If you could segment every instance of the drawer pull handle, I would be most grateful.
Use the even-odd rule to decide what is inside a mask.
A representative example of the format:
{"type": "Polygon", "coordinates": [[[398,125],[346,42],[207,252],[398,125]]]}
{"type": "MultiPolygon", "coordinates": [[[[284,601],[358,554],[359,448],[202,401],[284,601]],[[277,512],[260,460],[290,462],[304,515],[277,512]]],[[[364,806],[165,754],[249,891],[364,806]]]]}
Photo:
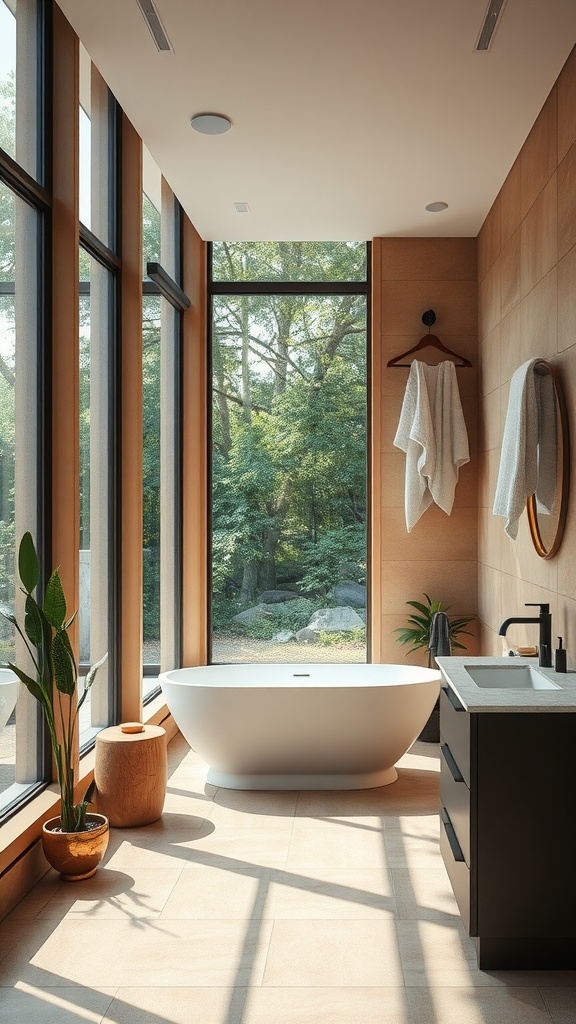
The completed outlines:
{"type": "Polygon", "coordinates": [[[451,704],[455,711],[461,712],[465,712],[466,709],[463,707],[458,698],[451,688],[441,687],[444,693],[451,704]]]}
{"type": "Polygon", "coordinates": [[[463,776],[449,748],[448,744],[445,743],[441,745],[441,751],[445,761],[455,782],[462,783],[465,781],[463,776]]]}
{"type": "Polygon", "coordinates": [[[455,831],[447,811],[443,807],[441,810],[441,818],[451,850],[454,860],[458,862],[464,862],[465,859],[457,838],[455,831]]]}

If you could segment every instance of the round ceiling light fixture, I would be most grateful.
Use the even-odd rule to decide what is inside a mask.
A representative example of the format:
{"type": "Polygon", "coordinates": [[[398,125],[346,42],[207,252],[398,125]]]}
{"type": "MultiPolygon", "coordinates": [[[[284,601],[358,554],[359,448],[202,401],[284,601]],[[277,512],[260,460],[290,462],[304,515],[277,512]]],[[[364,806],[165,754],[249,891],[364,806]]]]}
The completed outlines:
{"type": "Polygon", "coordinates": [[[425,210],[429,212],[442,212],[448,208],[448,204],[444,202],[439,201],[430,203],[425,206],[425,210]]]}
{"type": "Polygon", "coordinates": [[[202,134],[211,135],[223,134],[231,128],[232,123],[230,119],[223,115],[212,113],[199,113],[192,117],[190,123],[192,128],[202,134]]]}

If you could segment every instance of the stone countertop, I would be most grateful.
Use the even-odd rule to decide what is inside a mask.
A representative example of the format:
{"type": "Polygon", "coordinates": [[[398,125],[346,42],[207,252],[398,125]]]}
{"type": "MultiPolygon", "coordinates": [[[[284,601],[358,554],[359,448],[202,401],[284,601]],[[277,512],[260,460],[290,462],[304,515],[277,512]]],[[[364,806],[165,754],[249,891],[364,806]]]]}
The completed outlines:
{"type": "Polygon", "coordinates": [[[558,673],[549,668],[539,668],[537,658],[483,657],[440,657],[436,660],[443,676],[466,710],[472,713],[489,712],[576,712],[576,672],[558,673]],[[526,666],[540,672],[561,688],[536,690],[528,689],[488,688],[478,686],[466,670],[467,666],[487,667],[492,666],[502,666],[510,668],[526,666]]]}

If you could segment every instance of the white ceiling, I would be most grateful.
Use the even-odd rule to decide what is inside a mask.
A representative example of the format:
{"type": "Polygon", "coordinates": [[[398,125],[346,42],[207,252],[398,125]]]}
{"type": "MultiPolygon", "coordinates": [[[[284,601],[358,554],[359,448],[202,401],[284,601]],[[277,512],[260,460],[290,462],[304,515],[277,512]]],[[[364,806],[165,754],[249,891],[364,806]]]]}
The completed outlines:
{"type": "Polygon", "coordinates": [[[488,0],[183,0],[154,0],[174,52],[159,53],[135,0],[57,0],[204,240],[363,240],[379,235],[476,235],[576,39],[576,0],[507,0],[489,53],[473,52],[488,0]],[[221,136],[200,136],[189,127],[191,115],[206,111],[225,113],[233,122],[232,130],[221,136]],[[450,205],[442,214],[426,213],[423,206],[439,199],[450,205]],[[248,202],[249,213],[237,214],[234,202],[248,202]]]}

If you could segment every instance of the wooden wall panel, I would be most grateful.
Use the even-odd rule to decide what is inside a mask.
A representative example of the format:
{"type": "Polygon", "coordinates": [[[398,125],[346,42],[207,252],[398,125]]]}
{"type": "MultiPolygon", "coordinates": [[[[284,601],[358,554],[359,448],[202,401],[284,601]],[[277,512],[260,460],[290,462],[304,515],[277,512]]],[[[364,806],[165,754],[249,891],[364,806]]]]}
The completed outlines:
{"type": "Polygon", "coordinates": [[[120,574],[119,597],[119,668],[121,721],[139,720],[141,715],[143,611],[143,581],[142,414],[142,149],[141,140],[127,117],[123,114],[121,149],[122,156],[121,285],[120,418],[120,479],[119,554],[120,574]]]}
{"type": "MultiPolygon", "coordinates": [[[[451,614],[475,616],[477,607],[476,578],[477,538],[477,282],[476,239],[462,238],[378,238],[373,241],[374,277],[373,333],[372,478],[372,661],[427,663],[425,651],[405,658],[405,649],[398,646],[393,629],[405,625],[409,612],[406,600],[422,600],[423,592],[451,607],[451,614]],[[387,361],[418,342],[425,330],[420,317],[427,308],[433,308],[437,315],[436,332],[448,347],[472,359],[473,368],[457,370],[470,444],[471,462],[461,470],[451,517],[433,505],[408,535],[404,511],[405,455],[393,445],[409,369],[387,368],[387,361]]],[[[475,651],[475,638],[469,638],[469,650],[475,651]]]]}
{"type": "Polygon", "coordinates": [[[483,369],[480,399],[479,546],[478,561],[482,654],[501,654],[510,644],[531,645],[537,642],[534,626],[511,626],[506,641],[497,635],[498,626],[505,617],[524,614],[524,601],[548,601],[553,615],[554,635],[564,635],[570,669],[576,667],[576,518],[570,511],[565,538],[557,556],[550,560],[540,559],[533,548],[525,513],[521,517],[518,538],[512,542],[504,532],[504,519],[492,514],[510,380],[514,371],[526,360],[537,356],[548,358],[560,374],[567,395],[572,439],[572,509],[576,496],[574,459],[576,430],[576,230],[575,175],[571,169],[576,166],[576,119],[572,101],[576,94],[576,47],[545,103],[479,234],[481,276],[479,292],[480,352],[483,369]],[[520,244],[520,288],[518,284],[518,259],[509,247],[519,235],[520,244]],[[489,261],[485,258],[488,237],[492,239],[489,261]],[[495,222],[501,225],[499,245],[495,222]],[[490,276],[496,284],[487,286],[490,276]]]}

